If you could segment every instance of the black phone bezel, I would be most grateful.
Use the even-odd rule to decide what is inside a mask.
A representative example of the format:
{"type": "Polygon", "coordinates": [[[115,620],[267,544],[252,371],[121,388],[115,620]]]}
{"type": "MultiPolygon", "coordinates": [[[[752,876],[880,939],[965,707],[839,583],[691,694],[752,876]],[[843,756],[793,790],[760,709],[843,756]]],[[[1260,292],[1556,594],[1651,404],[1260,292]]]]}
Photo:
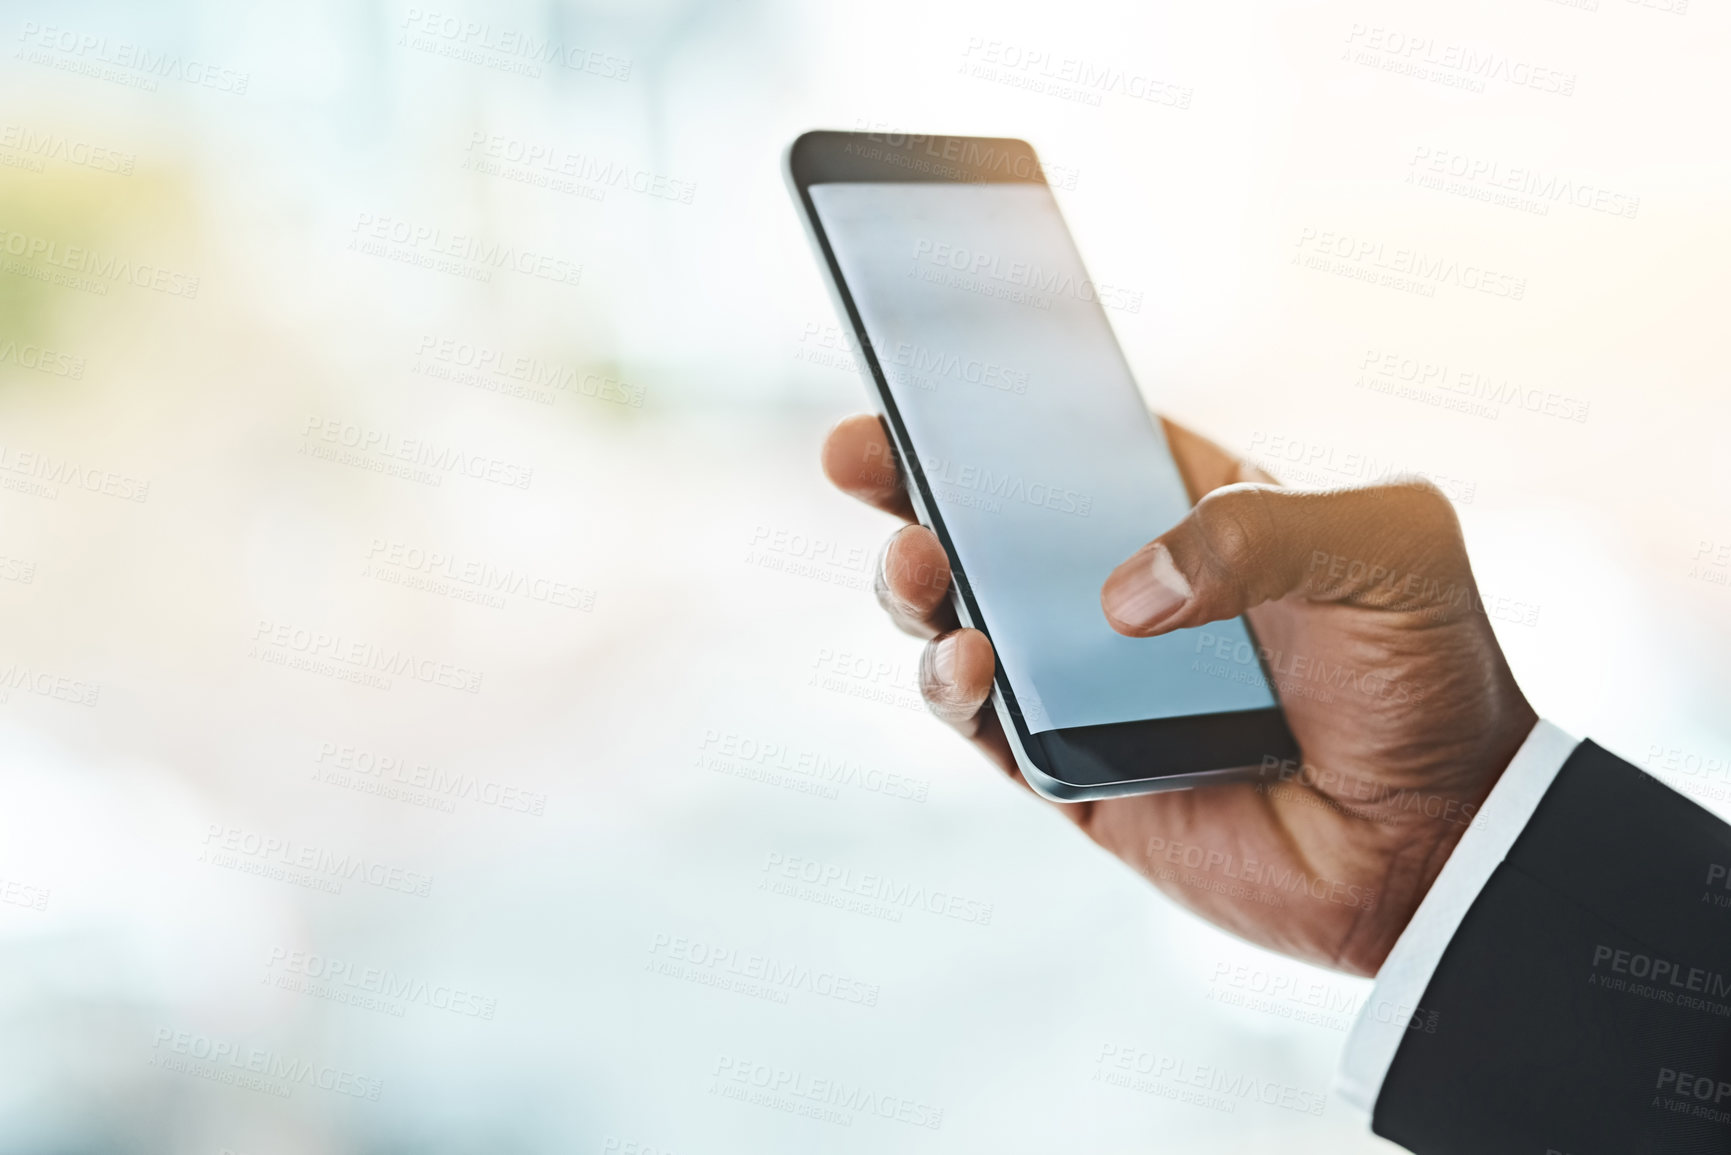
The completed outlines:
{"type": "MultiPolygon", "coordinates": [[[[787,148],[787,173],[876,390],[899,470],[918,490],[915,502],[947,552],[964,621],[991,636],[913,447],[891,391],[808,191],[813,184],[875,182],[1047,183],[1033,147],[1019,139],[818,130],[802,134],[787,148]]],[[[1030,732],[1001,662],[994,673],[994,684],[1022,751],[1049,783],[1034,783],[1050,796],[1073,800],[1188,786],[1196,782],[1265,772],[1271,758],[1284,765],[1298,757],[1298,746],[1279,707],[1173,717],[1030,732]],[[1156,774],[1127,766],[1156,749],[1163,769],[1156,774]]],[[[1250,623],[1241,617],[1270,686],[1274,688],[1250,623]]]]}

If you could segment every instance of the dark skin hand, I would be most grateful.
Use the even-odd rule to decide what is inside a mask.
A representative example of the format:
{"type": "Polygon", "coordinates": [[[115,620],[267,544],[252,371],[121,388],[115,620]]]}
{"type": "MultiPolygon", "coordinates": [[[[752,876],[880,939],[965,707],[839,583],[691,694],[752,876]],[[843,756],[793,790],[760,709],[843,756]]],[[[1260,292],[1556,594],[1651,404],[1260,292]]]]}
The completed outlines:
{"type": "MultiPolygon", "coordinates": [[[[1103,577],[1102,611],[1116,631],[1141,638],[1247,614],[1303,756],[1257,781],[1053,806],[1096,842],[1202,917],[1252,942],[1303,960],[1359,975],[1374,976],[1489,791],[1537,720],[1507,666],[1476,592],[1459,527],[1449,501],[1424,481],[1315,492],[1290,491],[1193,432],[1162,423],[1195,507],[1189,516],[1103,577]]],[[[908,523],[894,532],[881,553],[876,586],[879,602],[901,630],[929,640],[920,666],[927,705],[1011,777],[1022,780],[989,699],[995,665],[992,644],[980,631],[960,628],[951,600],[949,563],[935,534],[917,523],[880,419],[862,414],[839,422],[822,447],[824,472],[841,490],[908,523]]],[[[1255,670],[1254,659],[1229,647],[1198,654],[1218,668],[1255,670]]]]}

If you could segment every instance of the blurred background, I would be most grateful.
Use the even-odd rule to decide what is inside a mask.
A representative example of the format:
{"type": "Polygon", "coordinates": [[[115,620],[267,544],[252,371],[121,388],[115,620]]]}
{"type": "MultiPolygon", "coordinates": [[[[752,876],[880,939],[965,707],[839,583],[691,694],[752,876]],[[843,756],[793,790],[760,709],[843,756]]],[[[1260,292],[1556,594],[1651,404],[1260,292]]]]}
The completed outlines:
{"type": "Polygon", "coordinates": [[[867,398],[782,183],[780,149],[809,127],[1023,136],[1041,151],[1094,278],[1142,293],[1112,319],[1151,405],[1298,484],[1337,484],[1403,468],[1433,476],[1457,504],[1492,621],[1539,711],[1731,815],[1731,458],[1723,272],[1731,256],[1731,162],[1721,147],[1731,16],[1701,0],[1226,3],[619,2],[198,4],[5,4],[0,179],[0,1151],[237,1153],[938,1151],[1368,1152],[1388,1149],[1328,1088],[1366,983],[1279,960],[1196,921],[989,769],[920,707],[917,649],[875,610],[866,575],[890,521],[827,489],[815,464],[821,433],[867,398]],[[740,1096],[761,1072],[849,1087],[851,1109],[811,1114],[799,1099],[740,1096]],[[1104,1080],[1122,1056],[1159,1075],[1127,1088],[1104,1080]],[[1248,1097],[1196,1093],[1191,1078],[1257,1088],[1248,1097]]]}

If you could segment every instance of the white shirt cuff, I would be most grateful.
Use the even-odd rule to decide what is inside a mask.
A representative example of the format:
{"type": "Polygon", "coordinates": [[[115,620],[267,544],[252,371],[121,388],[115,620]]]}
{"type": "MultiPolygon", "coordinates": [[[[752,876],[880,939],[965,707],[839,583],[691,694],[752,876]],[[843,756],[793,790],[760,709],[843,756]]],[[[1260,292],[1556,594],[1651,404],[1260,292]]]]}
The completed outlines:
{"type": "Polygon", "coordinates": [[[1334,1090],[1349,1103],[1370,1114],[1391,1064],[1445,950],[1467,912],[1530,819],[1557,774],[1579,742],[1542,718],[1526,738],[1455,848],[1378,973],[1375,984],[1347,1040],[1334,1090]]]}

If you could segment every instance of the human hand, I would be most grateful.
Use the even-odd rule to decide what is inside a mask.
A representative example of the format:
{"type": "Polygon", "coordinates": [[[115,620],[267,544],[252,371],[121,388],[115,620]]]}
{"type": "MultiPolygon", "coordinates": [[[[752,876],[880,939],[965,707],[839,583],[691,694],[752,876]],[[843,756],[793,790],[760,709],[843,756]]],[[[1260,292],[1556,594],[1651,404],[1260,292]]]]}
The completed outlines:
{"type": "MultiPolygon", "coordinates": [[[[1085,833],[1196,913],[1245,939],[1307,961],[1362,975],[1374,975],[1479,807],[1537,719],[1506,664],[1479,600],[1452,506],[1422,480],[1314,493],[1281,489],[1266,475],[1182,427],[1164,423],[1168,440],[1195,505],[1188,517],[1103,577],[1102,610],[1117,631],[1142,638],[1247,614],[1303,758],[1262,780],[1056,806],[1085,833]]],[[[950,567],[935,533],[917,524],[880,420],[863,414],[839,422],[823,444],[824,472],[843,491],[910,523],[894,533],[881,553],[875,585],[880,604],[902,630],[929,639],[919,668],[926,703],[1009,775],[1020,781],[1008,741],[989,702],[996,657],[985,634],[960,627],[950,597],[950,567]]],[[[1204,651],[1199,659],[1244,663],[1249,656],[1204,651]]]]}

